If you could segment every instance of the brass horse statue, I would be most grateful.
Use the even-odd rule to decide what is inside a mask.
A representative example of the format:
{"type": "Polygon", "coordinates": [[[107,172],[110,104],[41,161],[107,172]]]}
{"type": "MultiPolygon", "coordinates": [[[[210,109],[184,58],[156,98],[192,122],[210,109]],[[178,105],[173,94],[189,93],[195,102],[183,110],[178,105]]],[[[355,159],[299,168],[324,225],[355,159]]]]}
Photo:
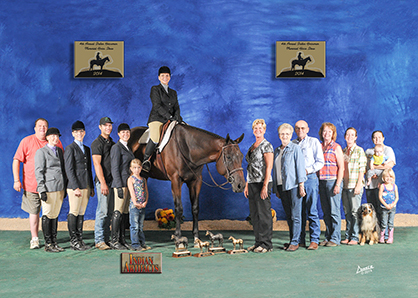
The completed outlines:
{"type": "MultiPolygon", "coordinates": [[[[233,192],[243,192],[245,187],[245,181],[243,173],[242,163],[243,155],[238,145],[242,141],[244,134],[235,140],[230,139],[229,133],[225,139],[215,134],[183,123],[175,125],[170,139],[160,155],[162,163],[158,162],[158,157],[151,160],[152,166],[148,174],[150,178],[154,178],[160,180],[170,180],[173,199],[175,207],[176,228],[175,235],[181,237],[181,220],[183,216],[183,208],[181,198],[181,189],[184,182],[188,186],[189,190],[193,219],[193,235],[195,240],[199,238],[198,222],[199,204],[199,195],[202,183],[202,170],[204,166],[209,163],[216,162],[216,168],[219,174],[223,175],[232,186],[233,192]]],[[[131,130],[131,137],[128,144],[138,159],[142,160],[145,149],[145,144],[139,144],[138,141],[148,127],[136,127],[131,130]]]]}
{"type": "Polygon", "coordinates": [[[304,68],[308,61],[311,62],[311,58],[309,57],[303,59],[301,60],[297,60],[299,59],[292,60],[291,64],[292,64],[291,70],[295,70],[295,66],[297,65],[302,66],[302,70],[304,70],[304,68]]]}

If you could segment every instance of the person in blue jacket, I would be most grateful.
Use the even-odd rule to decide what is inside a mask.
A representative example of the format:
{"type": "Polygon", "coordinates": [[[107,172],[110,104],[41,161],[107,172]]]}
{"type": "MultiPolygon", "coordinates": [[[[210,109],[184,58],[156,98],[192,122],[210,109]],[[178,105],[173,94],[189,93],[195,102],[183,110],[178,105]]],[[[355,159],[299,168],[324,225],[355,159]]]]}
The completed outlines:
{"type": "Polygon", "coordinates": [[[284,123],[278,127],[278,133],[282,144],[274,151],[273,176],[273,192],[281,199],[289,228],[290,239],[290,243],[284,245],[286,250],[290,252],[296,251],[299,247],[299,239],[302,226],[302,199],[306,194],[304,187],[304,183],[307,179],[305,168],[304,156],[299,145],[295,144],[291,140],[293,133],[293,128],[290,124],[284,123]]]}

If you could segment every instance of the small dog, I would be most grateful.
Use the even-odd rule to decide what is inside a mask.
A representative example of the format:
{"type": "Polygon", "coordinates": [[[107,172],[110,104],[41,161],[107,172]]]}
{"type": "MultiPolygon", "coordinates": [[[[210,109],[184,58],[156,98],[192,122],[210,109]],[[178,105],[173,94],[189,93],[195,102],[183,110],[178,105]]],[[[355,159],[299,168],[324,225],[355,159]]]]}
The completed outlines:
{"type": "Polygon", "coordinates": [[[374,243],[378,243],[379,226],[377,224],[377,219],[376,212],[373,205],[369,203],[365,203],[360,206],[358,210],[358,215],[360,231],[360,245],[364,245],[366,241],[369,241],[369,245],[373,245],[374,243]]]}

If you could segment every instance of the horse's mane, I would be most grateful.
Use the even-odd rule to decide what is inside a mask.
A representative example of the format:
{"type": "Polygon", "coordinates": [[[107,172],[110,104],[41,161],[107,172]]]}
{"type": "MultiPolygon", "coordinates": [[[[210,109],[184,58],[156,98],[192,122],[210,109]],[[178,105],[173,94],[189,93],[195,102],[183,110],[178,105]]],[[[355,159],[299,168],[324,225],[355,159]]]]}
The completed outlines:
{"type": "Polygon", "coordinates": [[[224,139],[224,138],[216,134],[205,130],[200,128],[189,125],[185,125],[184,127],[185,127],[199,131],[207,134],[219,139],[224,139]]]}

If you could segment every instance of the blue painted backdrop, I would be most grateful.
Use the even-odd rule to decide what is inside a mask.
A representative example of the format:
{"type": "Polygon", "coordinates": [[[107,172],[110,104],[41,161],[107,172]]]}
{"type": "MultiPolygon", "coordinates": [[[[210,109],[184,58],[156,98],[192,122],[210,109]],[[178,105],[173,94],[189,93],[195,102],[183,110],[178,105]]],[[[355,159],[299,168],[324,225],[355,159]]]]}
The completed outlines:
{"type": "MultiPolygon", "coordinates": [[[[89,146],[99,133],[98,122],[102,116],[110,116],[116,125],[124,121],[133,126],[145,125],[151,106],[149,98],[150,87],[158,83],[157,70],[162,64],[172,68],[171,87],[177,90],[183,117],[188,123],[224,136],[228,133],[235,138],[246,132],[241,147],[244,155],[254,140],[251,129],[252,120],[263,117],[268,124],[266,137],[275,147],[279,144],[276,129],[283,122],[293,123],[302,118],[310,124],[310,136],[316,136],[322,122],[331,121],[337,126],[339,143],[345,146],[342,134],[350,125],[358,129],[358,144],[364,148],[372,147],[370,136],[374,129],[385,131],[386,143],[394,148],[397,158],[395,170],[400,191],[399,213],[417,213],[417,158],[414,141],[417,136],[417,75],[416,68],[418,41],[418,20],[414,1],[332,1],[316,0],[306,1],[218,0],[137,1],[35,0],[3,0],[0,12],[0,84],[2,153],[0,157],[0,217],[27,217],[20,209],[21,195],[14,191],[11,170],[12,158],[20,140],[33,132],[34,122],[37,117],[46,117],[52,126],[60,128],[64,146],[72,142],[70,125],[77,120],[85,121],[87,134],[85,142],[89,146]],[[327,75],[326,79],[296,80],[275,80],[275,44],[276,40],[325,40],[327,47],[327,75]],[[125,78],[108,80],[73,80],[73,42],[83,40],[120,40],[125,42],[125,78]]],[[[248,204],[243,195],[202,186],[200,219],[244,219],[248,214],[248,204]]],[[[169,182],[149,181],[150,202],[147,217],[152,219],[155,208],[173,207],[169,182]]],[[[86,218],[93,219],[97,199],[92,197],[87,209],[86,218]]],[[[187,190],[184,186],[183,195],[186,219],[191,219],[187,190]]],[[[272,204],[282,220],[284,216],[280,201],[273,195],[272,204]]],[[[66,199],[59,219],[65,219],[69,207],[66,199]]],[[[217,181],[224,182],[223,177],[216,175],[217,181]]],[[[205,169],[205,181],[209,180],[205,169]]]]}

